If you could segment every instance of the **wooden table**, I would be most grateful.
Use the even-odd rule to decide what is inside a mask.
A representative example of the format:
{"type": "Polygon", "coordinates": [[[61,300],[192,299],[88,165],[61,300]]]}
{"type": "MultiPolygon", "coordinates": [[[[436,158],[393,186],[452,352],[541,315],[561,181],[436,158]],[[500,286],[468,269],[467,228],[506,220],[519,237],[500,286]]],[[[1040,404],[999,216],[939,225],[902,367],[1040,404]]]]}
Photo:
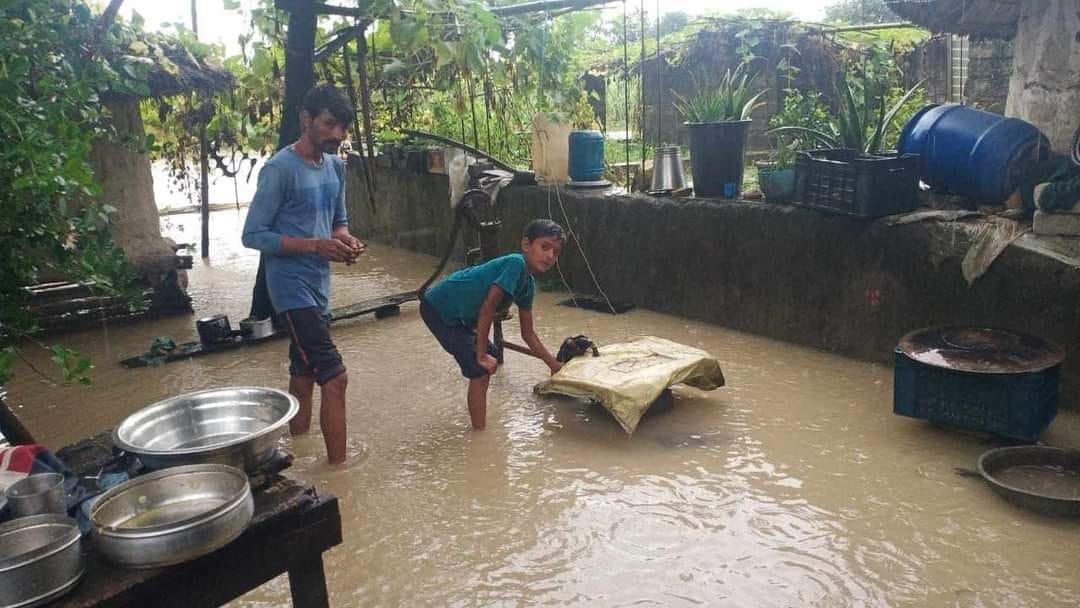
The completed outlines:
{"type": "MultiPolygon", "coordinates": [[[[48,606],[81,607],[143,606],[158,608],[216,607],[236,598],[283,573],[288,573],[294,607],[310,608],[329,606],[321,553],[342,542],[341,521],[337,497],[319,493],[312,485],[273,474],[254,495],[254,516],[249,526],[241,536],[223,548],[196,560],[169,567],[149,569],[129,569],[113,566],[95,551],[85,537],[83,542],[86,571],[77,588],[48,606]]],[[[111,456],[111,445],[107,435],[101,435],[59,451],[58,456],[70,467],[81,475],[94,475],[111,456]]]]}

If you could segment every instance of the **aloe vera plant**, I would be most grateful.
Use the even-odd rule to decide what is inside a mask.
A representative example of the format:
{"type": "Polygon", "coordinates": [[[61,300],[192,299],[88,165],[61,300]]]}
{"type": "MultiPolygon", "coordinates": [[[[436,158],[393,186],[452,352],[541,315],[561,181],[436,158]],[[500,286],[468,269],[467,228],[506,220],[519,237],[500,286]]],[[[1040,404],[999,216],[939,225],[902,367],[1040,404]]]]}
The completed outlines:
{"type": "Polygon", "coordinates": [[[881,152],[885,134],[898,113],[915,92],[922,86],[925,81],[921,81],[912,87],[890,108],[886,108],[884,95],[879,95],[873,104],[865,98],[860,98],[846,80],[842,80],[837,86],[837,95],[840,101],[840,106],[829,127],[829,131],[798,126],[786,126],[773,129],[767,132],[774,135],[792,134],[807,135],[824,148],[845,148],[857,150],[867,154],[873,154],[881,152]]]}
{"type": "Polygon", "coordinates": [[[677,100],[675,104],[676,108],[688,122],[695,123],[729,122],[749,119],[753,111],[766,103],[758,101],[769,89],[752,92],[757,74],[748,74],[748,64],[742,61],[734,70],[728,70],[715,90],[707,91],[701,90],[688,98],[674,91],[670,91],[677,100]]]}

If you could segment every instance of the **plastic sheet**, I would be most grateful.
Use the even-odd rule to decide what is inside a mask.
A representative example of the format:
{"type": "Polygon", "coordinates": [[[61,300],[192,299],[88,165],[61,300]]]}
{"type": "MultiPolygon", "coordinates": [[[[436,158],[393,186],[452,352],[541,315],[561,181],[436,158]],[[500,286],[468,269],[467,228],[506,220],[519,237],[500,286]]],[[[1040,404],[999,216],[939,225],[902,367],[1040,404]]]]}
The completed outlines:
{"type": "Polygon", "coordinates": [[[713,390],[724,385],[724,378],[719,363],[705,351],[657,337],[647,336],[631,342],[614,344],[599,347],[599,356],[584,355],[574,358],[549,379],[539,384],[535,389],[538,394],[559,394],[596,400],[611,413],[628,434],[632,434],[644,413],[666,388],[675,384],[683,384],[703,390],[713,390]]]}

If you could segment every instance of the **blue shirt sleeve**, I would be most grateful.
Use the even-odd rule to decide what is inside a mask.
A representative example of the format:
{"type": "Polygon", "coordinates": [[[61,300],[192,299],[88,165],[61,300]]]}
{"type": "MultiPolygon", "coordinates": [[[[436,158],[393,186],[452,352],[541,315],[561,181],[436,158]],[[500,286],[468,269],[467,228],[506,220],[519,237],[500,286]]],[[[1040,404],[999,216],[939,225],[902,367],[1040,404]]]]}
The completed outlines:
{"type": "Polygon", "coordinates": [[[345,162],[336,157],[333,157],[339,181],[340,187],[338,199],[336,203],[335,210],[332,222],[332,227],[348,224],[346,205],[346,189],[345,162]]]}
{"type": "Polygon", "coordinates": [[[499,286],[505,293],[513,295],[517,293],[521,282],[522,276],[526,271],[524,260],[521,256],[510,255],[505,257],[500,269],[491,283],[499,286]]]}
{"type": "Polygon", "coordinates": [[[264,253],[277,254],[280,250],[282,234],[274,230],[274,222],[287,194],[287,184],[284,172],[274,164],[268,164],[260,170],[256,192],[248,210],[242,234],[242,242],[245,247],[256,249],[264,253]]]}

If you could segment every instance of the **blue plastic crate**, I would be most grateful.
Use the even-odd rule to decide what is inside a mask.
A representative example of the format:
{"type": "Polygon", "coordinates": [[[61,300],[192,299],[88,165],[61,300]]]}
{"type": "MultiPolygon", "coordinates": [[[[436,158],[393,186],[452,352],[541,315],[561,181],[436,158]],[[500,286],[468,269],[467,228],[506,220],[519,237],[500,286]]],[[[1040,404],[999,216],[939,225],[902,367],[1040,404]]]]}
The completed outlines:
{"type": "Polygon", "coordinates": [[[898,349],[895,351],[894,414],[923,419],[969,431],[985,432],[1026,441],[1035,441],[1056,416],[1060,364],[1038,372],[1010,374],[983,374],[952,371],[915,362],[898,349]]]}

